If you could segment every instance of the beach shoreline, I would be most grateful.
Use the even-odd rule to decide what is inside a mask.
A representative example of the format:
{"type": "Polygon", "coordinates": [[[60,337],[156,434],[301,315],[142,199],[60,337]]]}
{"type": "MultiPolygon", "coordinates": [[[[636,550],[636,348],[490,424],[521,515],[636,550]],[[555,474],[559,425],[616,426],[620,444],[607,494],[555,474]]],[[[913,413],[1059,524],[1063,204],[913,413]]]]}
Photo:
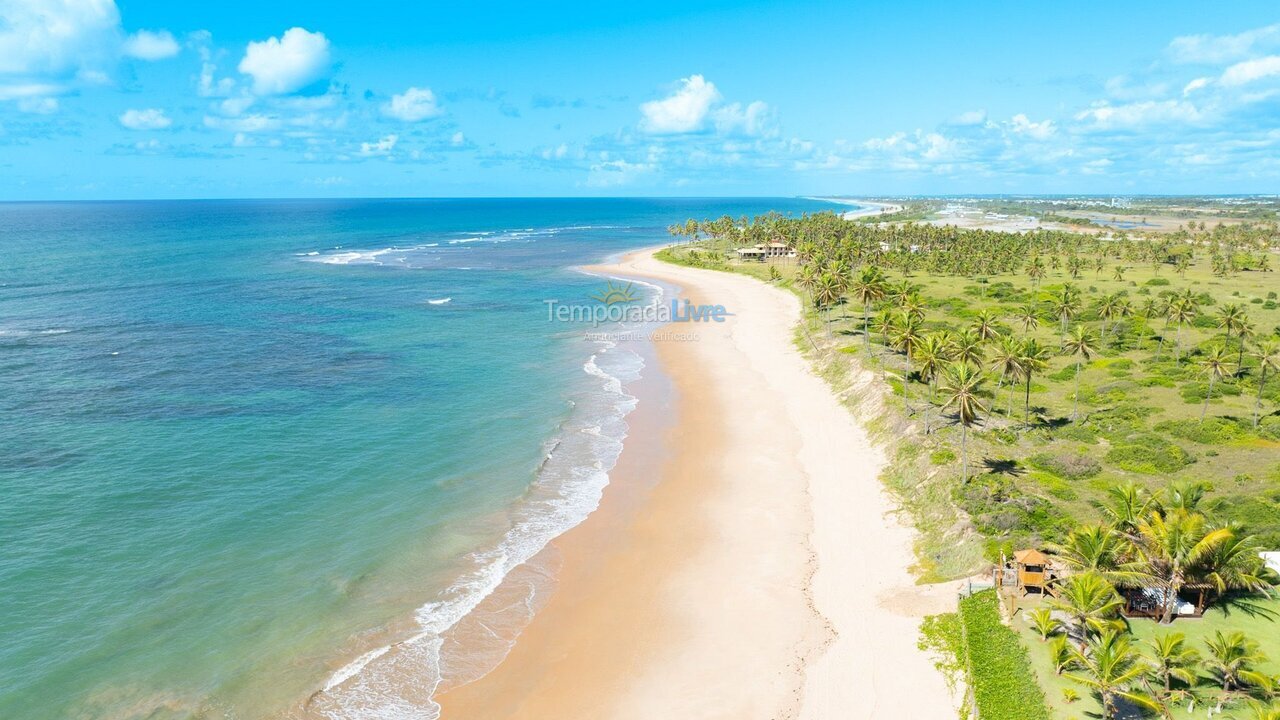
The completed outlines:
{"type": "Polygon", "coordinates": [[[790,341],[801,310],[796,296],[743,276],[666,265],[646,249],[592,272],[672,285],[693,302],[724,304],[734,315],[724,323],[690,323],[673,334],[655,334],[654,353],[672,392],[653,395],[639,381],[633,425],[598,511],[551,543],[563,562],[553,595],[522,633],[504,662],[479,681],[440,693],[443,718],[647,717],[838,718],[943,717],[956,706],[942,676],[916,644],[921,616],[952,609],[955,597],[946,589],[916,586],[908,570],[912,560],[910,531],[892,518],[893,506],[877,479],[885,458],[790,341]]]}
{"type": "Polygon", "coordinates": [[[845,198],[813,197],[811,199],[843,205],[852,205],[862,209],[847,211],[839,214],[846,220],[862,217],[889,214],[899,212],[903,209],[902,205],[866,200],[845,198]]]}

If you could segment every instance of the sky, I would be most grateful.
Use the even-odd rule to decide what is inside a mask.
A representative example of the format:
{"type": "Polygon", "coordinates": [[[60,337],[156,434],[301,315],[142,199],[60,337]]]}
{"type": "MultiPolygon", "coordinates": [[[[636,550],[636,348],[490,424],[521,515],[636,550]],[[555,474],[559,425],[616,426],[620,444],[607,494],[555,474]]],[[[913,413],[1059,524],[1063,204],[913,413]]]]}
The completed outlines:
{"type": "Polygon", "coordinates": [[[1280,192],[1280,4],[1241,1],[1217,6],[1178,0],[1127,3],[781,2],[512,3],[227,1],[191,3],[127,0],[0,0],[0,200],[273,197],[652,196],[996,194],[1224,194],[1280,192]]]}

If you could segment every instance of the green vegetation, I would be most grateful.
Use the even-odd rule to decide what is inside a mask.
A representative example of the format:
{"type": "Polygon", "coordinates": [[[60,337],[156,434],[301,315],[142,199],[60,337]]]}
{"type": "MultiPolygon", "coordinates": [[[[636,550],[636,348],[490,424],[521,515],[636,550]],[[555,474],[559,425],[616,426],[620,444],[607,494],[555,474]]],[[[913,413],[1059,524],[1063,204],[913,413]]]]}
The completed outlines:
{"type": "Polygon", "coordinates": [[[979,720],[1048,720],[1049,716],[1042,691],[1036,682],[1027,654],[1015,632],[1001,622],[998,601],[994,590],[985,590],[960,600],[958,612],[927,618],[923,626],[921,648],[935,652],[939,668],[952,680],[961,679],[969,690],[968,701],[979,720]]]}
{"type": "Polygon", "coordinates": [[[926,581],[964,576],[1011,547],[1061,543],[1074,528],[1102,519],[1097,506],[1117,483],[1131,483],[1152,492],[1173,480],[1207,480],[1215,517],[1272,544],[1280,539],[1280,382],[1276,380],[1280,331],[1272,258],[1280,231],[1273,221],[1248,221],[1209,227],[1192,221],[1166,233],[1101,235],[1045,230],[1017,233],[918,224],[850,222],[828,213],[796,218],[777,216],[686,223],[673,229],[690,241],[666,250],[661,257],[682,264],[744,273],[794,290],[809,308],[799,340],[820,374],[842,390],[851,386],[864,368],[873,370],[890,398],[870,427],[887,443],[913,446],[911,452],[894,452],[884,479],[918,528],[919,570],[926,581]],[[764,262],[738,260],[734,249],[762,242],[786,242],[797,256],[764,262]]]}

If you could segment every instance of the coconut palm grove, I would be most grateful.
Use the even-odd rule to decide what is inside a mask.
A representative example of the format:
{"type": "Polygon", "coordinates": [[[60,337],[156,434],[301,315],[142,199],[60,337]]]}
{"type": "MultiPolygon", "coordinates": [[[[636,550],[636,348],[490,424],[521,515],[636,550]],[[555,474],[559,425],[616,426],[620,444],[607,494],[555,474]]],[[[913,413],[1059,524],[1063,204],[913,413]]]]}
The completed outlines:
{"type": "Polygon", "coordinates": [[[999,219],[1023,212],[1033,229],[1010,229],[1007,223],[953,225],[956,199],[905,200],[887,215],[856,217],[830,213],[694,220],[669,228],[677,242],[662,254],[670,262],[753,275],[799,294],[809,318],[795,339],[815,368],[890,446],[892,461],[883,479],[918,532],[916,569],[923,583],[975,576],[957,612],[928,619],[920,642],[937,653],[939,667],[966,687],[966,712],[980,718],[1280,718],[1280,606],[1266,552],[1280,550],[1280,288],[1273,270],[1280,233],[1273,201],[1245,210],[1209,199],[1150,200],[1118,219],[994,200],[966,200],[963,205],[999,219]],[[1020,548],[1042,553],[1050,576],[1036,592],[1004,584],[1020,548]],[[789,251],[761,261],[739,249],[784,244],[789,251]]]}

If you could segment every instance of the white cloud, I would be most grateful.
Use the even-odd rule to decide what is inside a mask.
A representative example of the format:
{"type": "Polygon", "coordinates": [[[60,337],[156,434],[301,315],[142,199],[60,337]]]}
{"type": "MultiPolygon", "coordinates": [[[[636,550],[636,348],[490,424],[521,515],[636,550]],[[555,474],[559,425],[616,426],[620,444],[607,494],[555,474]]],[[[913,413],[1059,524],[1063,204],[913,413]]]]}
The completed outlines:
{"type": "Polygon", "coordinates": [[[393,96],[390,102],[382,108],[385,115],[407,122],[416,122],[438,116],[442,113],[434,93],[428,88],[409,87],[405,92],[393,96]]]}
{"type": "Polygon", "coordinates": [[[398,135],[394,134],[390,134],[373,143],[365,142],[361,143],[360,155],[364,156],[386,156],[394,149],[398,141],[398,135]]]}
{"type": "Polygon", "coordinates": [[[453,134],[450,141],[452,146],[461,146],[465,145],[467,141],[463,132],[459,131],[453,134]]]}
{"type": "Polygon", "coordinates": [[[127,38],[124,43],[122,49],[126,56],[144,60],[153,61],[176,56],[180,50],[180,46],[170,32],[166,30],[154,31],[140,30],[127,38]]]}
{"type": "Polygon", "coordinates": [[[632,163],[621,159],[613,160],[604,159],[590,166],[586,185],[592,187],[614,187],[631,183],[638,178],[651,172],[655,169],[654,165],[647,163],[632,163]]]}
{"type": "Polygon", "coordinates": [[[1053,135],[1056,130],[1051,120],[1046,119],[1040,122],[1033,122],[1024,114],[1017,114],[1011,118],[1010,128],[1015,134],[1024,135],[1039,140],[1043,140],[1053,135]]]}
{"type": "Polygon", "coordinates": [[[569,148],[567,144],[562,143],[553,148],[546,148],[541,151],[540,155],[545,160],[556,160],[563,159],[569,154],[569,148]]]}
{"type": "Polygon", "coordinates": [[[255,103],[255,98],[246,95],[232,98],[228,98],[218,103],[218,110],[224,115],[231,117],[238,116],[242,114],[255,103]]]}
{"type": "Polygon", "coordinates": [[[1238,60],[1245,57],[1259,47],[1267,47],[1280,41],[1280,24],[1274,24],[1233,35],[1194,35],[1175,38],[1168,47],[1168,53],[1176,62],[1218,64],[1238,60]]]}
{"type": "Polygon", "coordinates": [[[773,134],[776,130],[775,116],[770,107],[762,101],[755,101],[744,107],[737,103],[721,107],[712,113],[716,130],[721,133],[746,135],[751,137],[773,134]]]}
{"type": "Polygon", "coordinates": [[[17,83],[6,85],[0,84],[0,101],[14,100],[59,94],[66,89],[62,86],[46,83],[17,83]]]}
{"type": "Polygon", "coordinates": [[[699,74],[680,80],[680,87],[665,99],[646,102],[639,106],[642,114],[641,129],[653,134],[682,134],[703,130],[712,106],[721,100],[721,95],[712,83],[699,74]]]}
{"type": "Polygon", "coordinates": [[[148,109],[129,109],[119,117],[119,121],[124,127],[134,130],[152,130],[168,128],[173,122],[162,109],[150,108],[148,109]]]}
{"type": "Polygon", "coordinates": [[[1163,101],[1147,101],[1122,105],[1098,104],[1087,110],[1082,111],[1075,116],[1076,120],[1088,122],[1096,129],[1135,128],[1152,124],[1197,122],[1202,119],[1202,113],[1192,104],[1185,101],[1165,100],[1163,101]]]}
{"type": "Polygon", "coordinates": [[[1210,84],[1211,78],[1201,77],[1192,80],[1185,85],[1182,91],[1182,95],[1185,97],[1194,91],[1202,89],[1206,87],[1210,84]]]}
{"type": "Polygon", "coordinates": [[[225,118],[205,115],[203,122],[205,126],[212,129],[246,133],[260,132],[278,129],[281,123],[278,117],[256,114],[234,118],[225,118]]]}
{"type": "Polygon", "coordinates": [[[50,114],[57,111],[60,103],[56,97],[24,97],[17,100],[17,107],[21,112],[39,114],[50,114]]]}
{"type": "Polygon", "coordinates": [[[63,76],[95,67],[108,61],[118,48],[120,16],[113,0],[60,0],[22,1],[4,0],[0,5],[0,74],[39,76],[63,76]]]}
{"type": "Polygon", "coordinates": [[[1237,86],[1253,82],[1268,77],[1280,74],[1280,56],[1273,55],[1237,63],[1226,69],[1219,80],[1224,86],[1237,86]]]}
{"type": "Polygon", "coordinates": [[[987,113],[983,110],[974,110],[965,112],[952,119],[951,124],[961,126],[972,126],[985,124],[987,117],[987,113]]]}
{"type": "Polygon", "coordinates": [[[241,73],[252,76],[254,93],[261,95],[276,95],[293,93],[323,78],[330,67],[330,43],[322,32],[310,32],[298,26],[285,31],[280,38],[272,37],[264,41],[255,41],[248,44],[245,55],[237,67],[241,73]]]}

